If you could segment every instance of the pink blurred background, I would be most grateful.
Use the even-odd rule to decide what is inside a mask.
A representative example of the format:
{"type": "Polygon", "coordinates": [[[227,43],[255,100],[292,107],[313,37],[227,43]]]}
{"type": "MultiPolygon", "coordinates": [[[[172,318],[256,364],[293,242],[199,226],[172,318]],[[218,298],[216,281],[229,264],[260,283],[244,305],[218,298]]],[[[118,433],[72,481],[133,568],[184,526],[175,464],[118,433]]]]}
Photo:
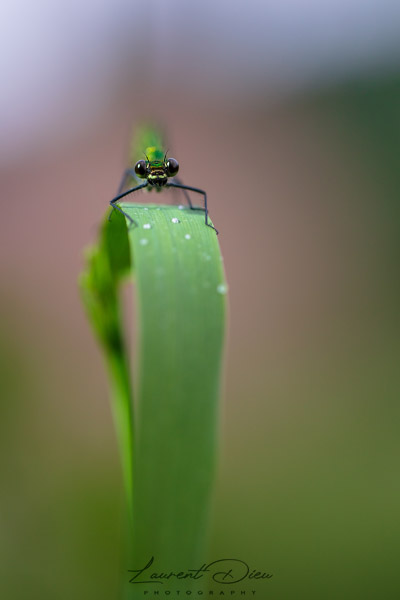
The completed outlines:
{"type": "MultiPolygon", "coordinates": [[[[400,39],[400,4],[389,0],[365,4],[357,0],[320,3],[293,0],[239,3],[131,2],[21,2],[3,7],[0,116],[1,234],[1,421],[2,458],[1,563],[3,598],[113,598],[117,596],[122,522],[122,485],[102,359],[82,311],[76,284],[84,247],[92,241],[124,168],[132,125],[150,117],[163,123],[169,134],[169,151],[179,159],[184,182],[207,189],[212,220],[218,226],[230,293],[221,453],[212,535],[213,556],[235,555],[275,575],[257,594],[259,598],[396,598],[396,559],[399,549],[399,343],[400,39]]],[[[175,194],[167,192],[164,200],[176,202],[175,194]]]]}

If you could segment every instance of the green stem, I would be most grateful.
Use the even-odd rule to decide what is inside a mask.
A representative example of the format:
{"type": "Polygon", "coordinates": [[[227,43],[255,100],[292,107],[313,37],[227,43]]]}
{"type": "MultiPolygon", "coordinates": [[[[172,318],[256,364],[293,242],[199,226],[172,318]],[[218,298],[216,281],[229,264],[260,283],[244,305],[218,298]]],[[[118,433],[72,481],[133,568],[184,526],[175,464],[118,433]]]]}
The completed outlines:
{"type": "Polygon", "coordinates": [[[126,354],[109,353],[107,362],[111,389],[112,405],[112,410],[119,448],[122,466],[124,485],[128,507],[129,516],[133,527],[133,467],[134,449],[133,432],[134,428],[132,407],[133,403],[130,372],[126,354]]]}

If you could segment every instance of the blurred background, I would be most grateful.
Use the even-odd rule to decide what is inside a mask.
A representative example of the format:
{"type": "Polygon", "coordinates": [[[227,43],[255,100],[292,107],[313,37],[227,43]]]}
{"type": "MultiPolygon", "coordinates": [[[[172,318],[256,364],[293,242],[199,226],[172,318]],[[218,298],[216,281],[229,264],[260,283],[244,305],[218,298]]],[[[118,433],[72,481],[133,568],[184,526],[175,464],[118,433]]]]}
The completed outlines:
{"type": "MultiPolygon", "coordinates": [[[[274,0],[170,2],[19,0],[1,5],[0,68],[1,283],[0,370],[1,392],[1,597],[13,600],[24,598],[106,600],[117,597],[123,516],[121,476],[102,359],[82,310],[75,281],[82,266],[82,248],[95,239],[97,228],[125,168],[132,125],[148,118],[162,122],[168,131],[170,153],[179,159],[184,182],[207,189],[211,216],[218,229],[230,291],[221,454],[213,523],[211,557],[240,557],[254,568],[275,574],[272,579],[243,589],[256,589],[258,599],[398,598],[397,559],[400,551],[399,412],[400,380],[399,274],[400,226],[400,5],[397,0],[274,0]]],[[[165,202],[178,201],[172,192],[166,192],[165,202]]]]}

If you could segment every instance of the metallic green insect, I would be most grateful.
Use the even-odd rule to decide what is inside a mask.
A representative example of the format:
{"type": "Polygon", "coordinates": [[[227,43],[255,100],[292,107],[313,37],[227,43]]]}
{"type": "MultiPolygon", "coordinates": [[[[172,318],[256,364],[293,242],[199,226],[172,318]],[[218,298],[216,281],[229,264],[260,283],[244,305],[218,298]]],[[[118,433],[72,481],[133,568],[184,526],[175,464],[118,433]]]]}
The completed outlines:
{"type": "Polygon", "coordinates": [[[110,202],[112,209],[116,209],[124,215],[129,221],[131,225],[137,225],[133,220],[117,203],[126,196],[132,193],[145,188],[149,190],[155,189],[158,192],[165,188],[178,188],[183,190],[190,209],[195,210],[204,210],[205,214],[205,224],[209,227],[213,229],[218,233],[216,229],[208,220],[207,195],[205,191],[198,188],[183,185],[180,180],[176,177],[179,170],[179,163],[175,158],[167,157],[167,152],[162,151],[163,146],[162,137],[155,129],[144,127],[138,134],[136,143],[133,145],[131,153],[132,162],[135,162],[134,168],[129,168],[125,170],[116,196],[110,202]],[[204,207],[195,207],[192,203],[188,191],[194,192],[203,195],[204,201],[204,207]],[[145,159],[135,160],[137,156],[136,147],[146,150],[144,152],[145,159]],[[124,191],[123,191],[130,178],[134,180],[139,184],[124,191]],[[141,183],[142,179],[146,181],[141,183]]]}

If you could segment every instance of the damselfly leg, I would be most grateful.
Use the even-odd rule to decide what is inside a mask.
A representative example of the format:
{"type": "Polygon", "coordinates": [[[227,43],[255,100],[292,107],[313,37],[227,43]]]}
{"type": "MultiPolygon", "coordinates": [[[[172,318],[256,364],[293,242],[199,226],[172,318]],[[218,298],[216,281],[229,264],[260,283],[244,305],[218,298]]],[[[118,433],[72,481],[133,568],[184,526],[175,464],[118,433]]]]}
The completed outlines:
{"type": "Polygon", "coordinates": [[[110,201],[110,203],[112,210],[109,216],[110,221],[113,209],[116,209],[128,219],[130,223],[130,226],[135,225],[137,226],[137,223],[116,203],[124,197],[134,192],[144,188],[148,186],[147,182],[146,182],[117,195],[114,199],[110,201]]]}
{"type": "Polygon", "coordinates": [[[198,188],[188,186],[178,183],[168,182],[166,187],[172,187],[184,190],[192,191],[196,193],[202,194],[204,198],[204,208],[199,207],[195,207],[194,208],[189,198],[189,205],[191,209],[196,210],[205,210],[205,224],[214,230],[218,235],[218,230],[214,226],[208,222],[207,195],[205,191],[198,188]]]}

